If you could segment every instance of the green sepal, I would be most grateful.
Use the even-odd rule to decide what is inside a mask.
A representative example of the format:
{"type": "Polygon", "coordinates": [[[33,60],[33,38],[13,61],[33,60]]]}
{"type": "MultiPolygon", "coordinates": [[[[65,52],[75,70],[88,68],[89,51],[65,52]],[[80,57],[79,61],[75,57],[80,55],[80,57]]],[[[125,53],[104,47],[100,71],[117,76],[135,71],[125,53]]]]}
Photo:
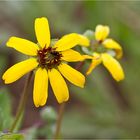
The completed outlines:
{"type": "Polygon", "coordinates": [[[85,36],[90,40],[93,40],[94,38],[94,32],[91,30],[87,30],[82,34],[85,36]]]}

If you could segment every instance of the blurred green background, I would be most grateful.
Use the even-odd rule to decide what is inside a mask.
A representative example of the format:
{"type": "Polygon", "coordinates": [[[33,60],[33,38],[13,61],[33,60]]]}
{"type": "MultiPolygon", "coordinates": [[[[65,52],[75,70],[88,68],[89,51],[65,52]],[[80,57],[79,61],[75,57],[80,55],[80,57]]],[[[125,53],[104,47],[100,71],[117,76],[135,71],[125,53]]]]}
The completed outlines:
{"type": "MultiPolygon", "coordinates": [[[[70,84],[70,99],[67,103],[63,121],[61,134],[63,138],[111,138],[109,139],[118,138],[122,139],[125,138],[140,138],[140,85],[139,87],[140,72],[140,1],[108,2],[99,1],[101,2],[93,1],[4,1],[0,3],[0,74],[2,75],[5,70],[14,64],[26,58],[26,56],[22,55],[14,50],[6,47],[6,42],[10,36],[16,36],[28,39],[36,42],[34,30],[34,22],[35,18],[44,16],[49,19],[51,34],[52,38],[60,37],[68,33],[77,32],[82,34],[88,29],[94,30],[97,24],[102,24],[109,25],[111,29],[110,37],[112,37],[122,45],[124,52],[124,56],[120,63],[121,63],[124,69],[126,77],[125,80],[119,83],[115,82],[107,71],[100,65],[86,80],[86,85],[84,89],[78,88],[70,84]]],[[[25,80],[25,76],[11,85],[5,85],[1,79],[0,82],[0,131],[4,130],[6,131],[10,125],[17,108],[25,80]]],[[[47,125],[43,128],[39,124],[42,120],[40,113],[41,108],[35,108],[32,101],[32,89],[31,87],[30,96],[26,107],[25,116],[21,129],[30,140],[32,137],[45,138],[49,136],[49,130],[46,130],[47,125]],[[40,133],[38,128],[42,129],[40,133]]],[[[49,98],[46,106],[51,105],[57,110],[59,106],[51,90],[49,93],[49,98]]],[[[89,64],[86,64],[82,72],[85,73],[89,64]]]]}

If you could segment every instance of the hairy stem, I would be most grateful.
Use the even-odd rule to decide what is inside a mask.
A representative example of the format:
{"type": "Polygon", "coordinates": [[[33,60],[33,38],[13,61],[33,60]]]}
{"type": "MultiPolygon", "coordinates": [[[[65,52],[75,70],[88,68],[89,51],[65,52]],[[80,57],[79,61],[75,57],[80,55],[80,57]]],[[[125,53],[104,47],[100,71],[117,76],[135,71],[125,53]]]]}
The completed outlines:
{"type": "Polygon", "coordinates": [[[60,106],[59,110],[58,117],[56,125],[56,129],[54,137],[54,140],[58,138],[59,138],[60,128],[61,130],[61,124],[62,120],[65,107],[65,103],[62,103],[60,106]]]}
{"type": "Polygon", "coordinates": [[[28,76],[24,86],[23,93],[22,91],[22,96],[20,100],[20,103],[17,110],[16,114],[15,119],[10,129],[8,130],[11,132],[13,132],[15,129],[22,114],[24,110],[25,105],[26,105],[28,94],[27,94],[29,87],[33,72],[30,72],[30,74],[28,76]]]}

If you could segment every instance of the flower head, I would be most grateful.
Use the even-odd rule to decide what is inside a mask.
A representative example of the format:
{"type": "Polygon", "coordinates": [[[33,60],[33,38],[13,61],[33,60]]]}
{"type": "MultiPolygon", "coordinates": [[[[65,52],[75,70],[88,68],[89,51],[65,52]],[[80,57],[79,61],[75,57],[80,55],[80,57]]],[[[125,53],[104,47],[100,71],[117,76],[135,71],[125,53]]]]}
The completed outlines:
{"type": "Polygon", "coordinates": [[[72,48],[77,45],[81,45],[88,46],[89,44],[89,40],[85,37],[81,35],[74,33],[69,34],[64,36],[59,40],[52,46],[51,44],[50,31],[48,22],[47,18],[43,17],[41,18],[37,18],[35,21],[35,31],[38,43],[34,43],[30,41],[21,38],[15,37],[11,37],[7,43],[7,46],[15,49],[20,52],[29,56],[30,56],[30,58],[16,64],[10,68],[4,73],[2,77],[6,84],[8,84],[14,82],[27,73],[35,69],[34,87],[33,94],[33,100],[36,107],[42,106],[46,103],[48,96],[48,80],[49,80],[55,95],[58,102],[61,103],[68,100],[69,96],[69,93],[68,88],[64,79],[63,76],[68,80],[75,85],[80,87],[84,87],[85,79],[84,75],[83,75],[79,72],[68,65],[67,64],[66,62],[70,62],[83,61],[83,58],[81,54],[71,49],[72,48]]]}
{"type": "Polygon", "coordinates": [[[95,42],[93,43],[94,51],[93,55],[92,62],[87,71],[87,75],[91,73],[94,68],[100,64],[103,63],[103,64],[111,74],[116,81],[119,81],[124,79],[124,73],[122,68],[118,61],[114,58],[115,56],[118,60],[119,59],[122,57],[123,53],[121,46],[115,41],[112,39],[107,37],[109,34],[110,30],[108,26],[98,25],[95,30],[95,42]]]}

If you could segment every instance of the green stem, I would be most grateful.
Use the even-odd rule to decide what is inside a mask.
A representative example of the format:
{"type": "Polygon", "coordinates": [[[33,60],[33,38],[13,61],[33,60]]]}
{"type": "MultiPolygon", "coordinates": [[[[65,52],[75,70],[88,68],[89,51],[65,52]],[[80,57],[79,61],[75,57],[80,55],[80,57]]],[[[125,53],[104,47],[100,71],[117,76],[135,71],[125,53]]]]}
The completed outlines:
{"type": "Polygon", "coordinates": [[[58,117],[56,125],[56,129],[54,137],[54,140],[59,138],[59,136],[61,125],[62,120],[65,107],[65,103],[62,103],[60,106],[59,110],[58,117]]]}
{"type": "Polygon", "coordinates": [[[30,72],[30,74],[28,76],[24,86],[23,93],[22,91],[22,96],[20,100],[20,103],[17,110],[16,114],[15,119],[10,129],[8,130],[11,132],[13,132],[15,129],[22,114],[24,110],[24,106],[25,107],[28,95],[27,93],[29,88],[30,83],[32,76],[33,72],[30,72]]]}

